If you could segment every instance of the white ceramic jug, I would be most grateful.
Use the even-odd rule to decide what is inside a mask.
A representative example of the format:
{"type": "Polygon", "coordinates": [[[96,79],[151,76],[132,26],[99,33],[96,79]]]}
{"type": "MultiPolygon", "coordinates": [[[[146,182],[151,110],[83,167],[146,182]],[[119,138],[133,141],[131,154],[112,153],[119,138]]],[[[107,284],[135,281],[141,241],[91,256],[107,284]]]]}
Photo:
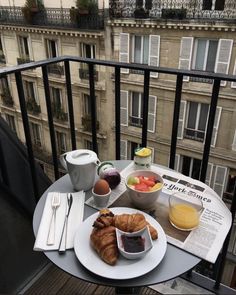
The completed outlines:
{"type": "Polygon", "coordinates": [[[74,189],[78,191],[82,190],[86,191],[92,188],[93,184],[94,184],[97,167],[100,162],[98,158],[96,153],[90,150],[84,149],[76,150],[62,154],[60,157],[60,161],[63,167],[67,170],[71,180],[74,189]]]}

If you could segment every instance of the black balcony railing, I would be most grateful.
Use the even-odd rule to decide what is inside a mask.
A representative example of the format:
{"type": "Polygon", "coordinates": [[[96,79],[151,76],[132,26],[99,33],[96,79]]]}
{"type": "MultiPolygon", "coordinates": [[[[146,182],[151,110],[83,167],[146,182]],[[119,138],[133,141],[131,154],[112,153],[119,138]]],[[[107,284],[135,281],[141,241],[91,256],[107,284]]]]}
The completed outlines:
{"type": "Polygon", "coordinates": [[[31,18],[25,18],[22,11],[22,7],[16,6],[0,6],[0,24],[28,25],[32,25],[49,27],[68,28],[75,28],[91,30],[100,30],[104,28],[104,11],[102,10],[98,11],[98,13],[91,14],[80,16],[76,22],[71,18],[70,9],[68,8],[46,8],[43,10],[33,14],[31,18]]]}
{"type": "MultiPolygon", "coordinates": [[[[91,103],[90,107],[91,111],[91,119],[92,149],[99,155],[97,140],[97,127],[96,104],[94,73],[95,67],[101,66],[113,68],[115,73],[114,78],[114,85],[115,123],[115,149],[116,159],[120,160],[121,125],[120,112],[121,100],[120,102],[121,90],[121,68],[127,68],[133,70],[141,70],[144,72],[142,116],[142,127],[141,146],[147,146],[148,134],[147,130],[148,116],[149,92],[150,72],[156,72],[171,75],[176,77],[175,95],[170,152],[169,167],[174,169],[177,141],[177,136],[183,81],[184,76],[212,79],[213,83],[208,121],[206,130],[204,146],[202,157],[202,162],[199,179],[204,182],[206,177],[206,173],[211,143],[212,134],[221,81],[225,81],[236,82],[236,77],[234,76],[204,72],[198,72],[157,67],[153,67],[145,65],[129,64],[66,56],[8,68],[0,69],[0,78],[10,75],[15,75],[17,89],[26,142],[34,192],[36,199],[39,197],[34,156],[33,143],[31,138],[22,77],[22,72],[38,67],[42,69],[45,98],[48,120],[55,179],[60,177],[58,164],[53,115],[48,75],[48,66],[59,63],[64,63],[67,96],[71,141],[71,148],[76,150],[76,139],[71,81],[70,66],[70,62],[87,63],[89,71],[89,84],[91,103]]],[[[217,294],[236,294],[236,291],[221,284],[221,280],[232,228],[229,232],[217,261],[214,280],[210,279],[195,272],[188,273],[185,278],[217,294]]],[[[233,199],[231,207],[232,217],[234,221],[236,206],[236,188],[234,188],[233,199]]],[[[5,175],[4,182],[6,186],[10,183],[7,178],[7,175],[3,173],[5,175]]],[[[4,163],[0,160],[0,169],[4,169],[4,163]]],[[[4,158],[0,149],[0,159],[4,158]]]]}
{"type": "Polygon", "coordinates": [[[150,18],[157,19],[155,18],[166,19],[207,19],[228,20],[232,20],[236,18],[236,4],[235,0],[231,0],[225,1],[193,0],[189,1],[183,0],[146,0],[148,1],[140,0],[135,1],[133,0],[122,1],[116,0],[110,0],[110,17],[119,18],[150,18]]]}

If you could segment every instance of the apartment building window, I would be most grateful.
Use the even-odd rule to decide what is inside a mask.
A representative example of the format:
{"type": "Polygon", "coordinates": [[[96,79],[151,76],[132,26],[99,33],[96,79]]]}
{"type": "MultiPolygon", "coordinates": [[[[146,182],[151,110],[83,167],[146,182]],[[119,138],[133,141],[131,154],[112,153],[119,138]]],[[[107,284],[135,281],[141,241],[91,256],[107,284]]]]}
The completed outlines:
{"type": "Polygon", "coordinates": [[[91,115],[91,100],[90,95],[86,94],[83,94],[83,114],[86,115],[91,115]]]}
{"type": "Polygon", "coordinates": [[[142,127],[143,115],[143,94],[141,93],[135,92],[131,92],[131,99],[130,116],[130,124],[138,127],[142,127]]]}
{"type": "Polygon", "coordinates": [[[223,197],[225,201],[232,201],[234,192],[234,190],[236,183],[236,170],[234,169],[230,169],[229,172],[227,180],[226,190],[225,191],[223,197]]]}
{"type": "MultiPolygon", "coordinates": [[[[120,44],[119,61],[129,63],[129,62],[147,64],[153,66],[159,66],[160,39],[160,35],[131,35],[128,33],[120,33],[120,44]]],[[[158,78],[158,73],[150,72],[150,77],[154,78],[158,78]]],[[[120,72],[128,74],[129,73],[129,69],[122,68],[120,72]]]]}
{"type": "Polygon", "coordinates": [[[28,41],[28,37],[22,36],[18,36],[19,55],[19,58],[17,58],[18,65],[19,64],[30,62],[30,54],[28,41]]]}
{"type": "Polygon", "coordinates": [[[67,150],[66,138],[66,134],[62,132],[56,131],[56,135],[57,149],[59,154],[62,154],[66,152],[67,150]]]}
{"type": "MultiPolygon", "coordinates": [[[[85,58],[95,59],[96,57],[96,48],[94,44],[81,43],[81,56],[85,58]]],[[[81,63],[80,65],[79,74],[81,79],[89,79],[88,63],[81,63]]],[[[96,66],[94,66],[94,78],[96,82],[98,79],[98,74],[96,70],[96,66]]]]}
{"type": "MultiPolygon", "coordinates": [[[[209,113],[209,106],[210,105],[196,102],[191,102],[181,101],[179,119],[177,139],[181,139],[186,138],[203,142],[204,141],[207,128],[208,117],[209,113]]],[[[218,106],[216,110],[212,136],[211,145],[213,147],[215,147],[217,138],[220,121],[222,109],[223,108],[218,106]]]]}
{"type": "MultiPolygon", "coordinates": [[[[142,111],[143,99],[143,94],[141,93],[129,91],[121,90],[121,125],[123,126],[127,126],[131,125],[139,127],[142,127],[142,121],[143,115],[142,111]]],[[[156,113],[157,97],[152,95],[149,95],[148,112],[148,131],[153,133],[155,132],[156,118],[156,113]]]]}
{"type": "Polygon", "coordinates": [[[13,115],[5,114],[6,121],[13,132],[17,134],[15,121],[15,117],[13,115]]]}
{"type": "Polygon", "coordinates": [[[2,100],[5,105],[11,107],[9,106],[13,106],[14,102],[12,97],[11,94],[9,86],[9,83],[7,77],[2,77],[0,80],[0,88],[1,96],[2,100]]]}
{"type": "Polygon", "coordinates": [[[4,50],[3,49],[2,38],[0,35],[0,63],[5,63],[6,62],[5,57],[4,50]]]}
{"type": "Polygon", "coordinates": [[[188,138],[195,140],[204,141],[205,134],[207,125],[207,121],[209,109],[209,105],[207,104],[203,104],[195,102],[189,102],[188,104],[186,128],[185,129],[185,137],[188,138]]]}
{"type": "MultiPolygon", "coordinates": [[[[220,165],[215,164],[208,162],[208,164],[205,182],[208,186],[210,186],[222,199],[227,183],[228,168],[220,165]]],[[[189,176],[195,179],[199,179],[200,175],[201,164],[201,160],[181,155],[177,154],[176,153],[175,164],[175,170],[180,172],[187,176],[189,176]]]]}
{"type": "Polygon", "coordinates": [[[31,133],[32,141],[33,144],[38,147],[42,147],[41,136],[41,128],[39,124],[34,123],[30,122],[30,129],[31,133]]]}
{"type": "MultiPolygon", "coordinates": [[[[231,55],[232,51],[233,43],[233,39],[220,39],[216,40],[208,38],[200,38],[186,37],[182,37],[180,49],[179,68],[187,70],[194,69],[204,71],[209,71],[217,73],[228,74],[231,55]]],[[[191,81],[210,82],[212,80],[205,80],[201,78],[191,78],[191,81]]],[[[225,86],[227,81],[221,81],[221,86],[225,86]]],[[[189,81],[189,77],[185,76],[183,81],[189,81]]]]}
{"type": "Polygon", "coordinates": [[[203,0],[203,4],[202,9],[205,10],[224,10],[225,2],[225,0],[203,0]]]}
{"type": "Polygon", "coordinates": [[[46,42],[46,52],[47,58],[53,58],[58,56],[58,53],[57,42],[54,40],[47,39],[46,42]]]}

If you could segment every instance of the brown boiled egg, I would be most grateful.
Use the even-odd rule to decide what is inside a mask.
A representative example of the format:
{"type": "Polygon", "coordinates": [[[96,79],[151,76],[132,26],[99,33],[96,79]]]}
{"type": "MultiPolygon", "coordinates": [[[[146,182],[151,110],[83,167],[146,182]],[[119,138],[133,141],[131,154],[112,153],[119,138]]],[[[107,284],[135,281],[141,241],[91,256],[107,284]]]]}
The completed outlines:
{"type": "Polygon", "coordinates": [[[95,184],[93,189],[94,193],[100,195],[104,195],[109,193],[110,189],[109,185],[107,181],[103,179],[99,179],[95,184]]]}

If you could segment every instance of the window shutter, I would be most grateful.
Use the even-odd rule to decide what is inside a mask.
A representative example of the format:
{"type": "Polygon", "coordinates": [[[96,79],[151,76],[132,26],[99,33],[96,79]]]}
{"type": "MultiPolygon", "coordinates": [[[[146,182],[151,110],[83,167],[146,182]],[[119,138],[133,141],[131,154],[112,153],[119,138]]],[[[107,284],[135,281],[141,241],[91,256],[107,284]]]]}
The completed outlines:
{"type": "MultiPolygon", "coordinates": [[[[235,61],[233,73],[233,75],[235,75],[236,77],[236,59],[235,61]]],[[[231,88],[236,88],[236,80],[235,82],[231,82],[231,88]]]]}
{"type": "Polygon", "coordinates": [[[127,158],[127,140],[121,140],[120,143],[120,154],[121,152],[120,157],[121,160],[126,160],[127,158]]]}
{"type": "Polygon", "coordinates": [[[236,151],[236,131],[235,129],[234,136],[232,146],[232,150],[235,151],[236,151]]]}
{"type": "Polygon", "coordinates": [[[185,122],[186,105],[186,101],[181,101],[180,106],[179,121],[178,125],[178,129],[177,138],[179,139],[183,139],[184,128],[185,122]]]}
{"type": "Polygon", "coordinates": [[[212,174],[213,170],[213,164],[209,162],[208,163],[206,175],[205,184],[206,184],[211,187],[212,174]]]}
{"type": "Polygon", "coordinates": [[[179,172],[180,170],[180,155],[178,154],[176,154],[175,157],[174,170],[179,172]]]}
{"type": "Polygon", "coordinates": [[[149,95],[148,113],[148,124],[147,129],[148,131],[153,133],[155,132],[156,116],[156,107],[157,97],[155,96],[149,95]]]}
{"type": "MultiPolygon", "coordinates": [[[[232,49],[233,44],[233,40],[231,39],[220,39],[219,42],[217,52],[215,68],[215,72],[218,73],[228,74],[229,67],[232,49]]],[[[226,86],[226,81],[221,81],[221,86],[226,86]]]]}
{"type": "Polygon", "coordinates": [[[219,124],[221,115],[222,107],[217,107],[215,117],[213,129],[211,144],[212,147],[215,147],[218,131],[219,124]]]}
{"type": "MultiPolygon", "coordinates": [[[[150,35],[149,42],[149,63],[147,63],[151,66],[159,66],[159,61],[160,43],[160,36],[158,35],[150,35]]],[[[156,78],[158,77],[158,72],[151,72],[149,77],[156,78]]]]}
{"type": "MultiPolygon", "coordinates": [[[[180,54],[179,61],[179,69],[188,70],[190,70],[191,66],[191,62],[193,45],[194,38],[192,37],[183,37],[181,40],[180,54]]],[[[189,76],[184,76],[183,81],[189,81],[189,76]]]]}
{"type": "Polygon", "coordinates": [[[120,91],[121,95],[121,124],[123,126],[128,126],[128,91],[124,91],[122,90],[120,91]]]}
{"type": "Polygon", "coordinates": [[[149,148],[151,150],[152,154],[151,153],[152,164],[154,161],[154,155],[155,149],[153,147],[147,146],[147,148],[149,148]]]}
{"type": "Polygon", "coordinates": [[[224,190],[225,183],[227,172],[227,168],[222,166],[216,166],[215,176],[214,181],[213,188],[216,193],[222,198],[224,190]]]}
{"type": "MultiPolygon", "coordinates": [[[[120,62],[129,63],[129,34],[127,33],[120,33],[120,49],[119,60],[120,62]]],[[[129,73],[129,69],[121,68],[121,73],[124,73],[128,74],[129,73]]]]}

